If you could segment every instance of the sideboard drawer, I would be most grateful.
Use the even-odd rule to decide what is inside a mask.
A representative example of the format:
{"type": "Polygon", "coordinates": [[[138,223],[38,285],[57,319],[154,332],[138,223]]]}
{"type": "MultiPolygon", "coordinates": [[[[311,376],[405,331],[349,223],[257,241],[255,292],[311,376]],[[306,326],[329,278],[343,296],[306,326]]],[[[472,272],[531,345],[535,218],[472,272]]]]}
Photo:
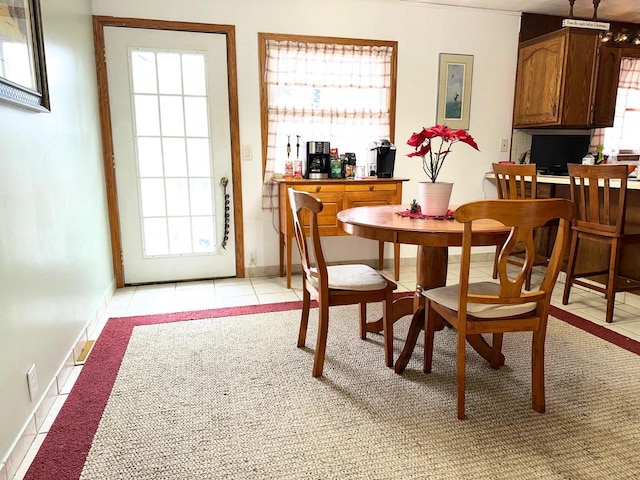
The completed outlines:
{"type": "Polygon", "coordinates": [[[364,191],[369,192],[374,192],[389,191],[394,192],[398,189],[395,183],[384,183],[380,184],[368,183],[361,183],[357,183],[345,185],[345,191],[350,192],[360,192],[364,191]]]}
{"type": "Polygon", "coordinates": [[[341,193],[345,191],[345,186],[341,184],[334,185],[328,184],[317,184],[315,185],[298,185],[292,186],[295,190],[307,192],[312,194],[329,193],[335,193],[339,192],[341,193]]]}

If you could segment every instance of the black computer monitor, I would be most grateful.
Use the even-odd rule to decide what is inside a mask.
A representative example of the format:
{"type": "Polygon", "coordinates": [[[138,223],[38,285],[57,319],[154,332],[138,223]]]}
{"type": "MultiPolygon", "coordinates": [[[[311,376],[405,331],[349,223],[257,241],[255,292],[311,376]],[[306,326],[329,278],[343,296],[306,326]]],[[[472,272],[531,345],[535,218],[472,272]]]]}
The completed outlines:
{"type": "Polygon", "coordinates": [[[584,135],[533,135],[532,140],[530,158],[530,162],[536,164],[538,173],[553,175],[568,175],[567,163],[581,163],[582,158],[588,153],[590,141],[590,134],[584,135]]]}

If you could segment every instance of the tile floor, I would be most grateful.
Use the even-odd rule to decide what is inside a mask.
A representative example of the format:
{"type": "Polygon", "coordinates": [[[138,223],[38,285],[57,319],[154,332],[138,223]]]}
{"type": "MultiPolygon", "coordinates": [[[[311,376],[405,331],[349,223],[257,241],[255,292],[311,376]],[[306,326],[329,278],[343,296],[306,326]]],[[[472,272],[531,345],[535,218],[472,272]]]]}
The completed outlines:
{"type": "MultiPolygon", "coordinates": [[[[272,303],[301,300],[301,276],[292,276],[292,289],[287,289],[285,278],[276,277],[238,278],[132,287],[117,290],[109,304],[100,325],[94,335],[97,336],[109,317],[117,317],[207,309],[222,307],[272,303]]],[[[620,303],[616,305],[614,321],[611,325],[604,322],[605,302],[604,297],[598,293],[576,287],[572,288],[570,304],[566,306],[561,305],[563,278],[561,274],[555,290],[552,303],[557,306],[640,342],[640,300],[629,299],[635,306],[623,303],[624,294],[617,294],[620,303]]],[[[58,398],[32,446],[12,480],[22,480],[31,462],[35,456],[57,414],[60,410],[82,367],[77,366],[58,398]]],[[[415,270],[411,267],[402,267],[397,291],[413,291],[415,284],[415,270]]],[[[493,266],[492,261],[474,262],[472,280],[490,278],[493,266]]],[[[448,283],[457,282],[458,264],[450,263],[448,283]]],[[[385,274],[393,279],[393,270],[384,270],[385,274]]],[[[533,281],[539,280],[541,274],[535,273],[533,281]]]]}

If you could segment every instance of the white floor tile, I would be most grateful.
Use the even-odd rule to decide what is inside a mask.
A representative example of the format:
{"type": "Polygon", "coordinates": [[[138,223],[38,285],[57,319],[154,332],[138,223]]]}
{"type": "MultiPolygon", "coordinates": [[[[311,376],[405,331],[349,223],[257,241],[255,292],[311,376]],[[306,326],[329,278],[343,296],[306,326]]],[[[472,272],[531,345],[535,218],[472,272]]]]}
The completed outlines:
{"type": "Polygon", "coordinates": [[[63,386],[60,392],[61,395],[65,395],[69,393],[73,387],[82,369],[81,365],[74,366],[67,380],[63,386]]]}
{"type": "Polygon", "coordinates": [[[223,299],[231,297],[235,297],[251,295],[255,295],[255,291],[253,285],[250,283],[246,284],[228,285],[225,285],[220,286],[216,284],[216,298],[222,301],[223,299]]]}
{"type": "Polygon", "coordinates": [[[220,307],[245,306],[250,305],[257,305],[260,303],[257,296],[255,295],[236,296],[228,297],[224,297],[218,298],[218,302],[217,306],[220,307]]]}
{"type": "Polygon", "coordinates": [[[47,434],[44,433],[36,435],[36,436],[25,456],[25,457],[21,464],[18,468],[12,480],[23,480],[29,468],[39,449],[44,441],[47,434]]]}
{"type": "Polygon", "coordinates": [[[51,426],[62,408],[68,396],[69,395],[58,395],[48,414],[40,428],[38,433],[46,433],[50,430],[51,426]]]}
{"type": "Polygon", "coordinates": [[[297,301],[301,300],[294,291],[289,290],[285,292],[258,294],[258,299],[260,304],[264,304],[286,302],[297,301]]]}

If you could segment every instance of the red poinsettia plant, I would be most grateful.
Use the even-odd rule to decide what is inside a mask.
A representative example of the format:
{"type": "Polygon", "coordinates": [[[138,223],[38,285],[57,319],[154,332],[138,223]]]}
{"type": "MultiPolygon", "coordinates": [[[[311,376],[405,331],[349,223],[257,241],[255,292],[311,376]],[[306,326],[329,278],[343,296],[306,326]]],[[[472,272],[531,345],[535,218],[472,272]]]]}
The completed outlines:
{"type": "Polygon", "coordinates": [[[431,181],[435,183],[447,155],[451,152],[451,148],[455,143],[460,142],[467,144],[479,151],[478,145],[473,138],[468,132],[462,129],[454,130],[445,125],[436,125],[428,128],[424,128],[420,133],[414,133],[407,142],[408,145],[415,147],[415,151],[407,155],[409,157],[414,157],[418,156],[422,157],[423,165],[423,169],[431,181]],[[435,149],[433,143],[436,138],[440,139],[439,147],[435,149]]]}

